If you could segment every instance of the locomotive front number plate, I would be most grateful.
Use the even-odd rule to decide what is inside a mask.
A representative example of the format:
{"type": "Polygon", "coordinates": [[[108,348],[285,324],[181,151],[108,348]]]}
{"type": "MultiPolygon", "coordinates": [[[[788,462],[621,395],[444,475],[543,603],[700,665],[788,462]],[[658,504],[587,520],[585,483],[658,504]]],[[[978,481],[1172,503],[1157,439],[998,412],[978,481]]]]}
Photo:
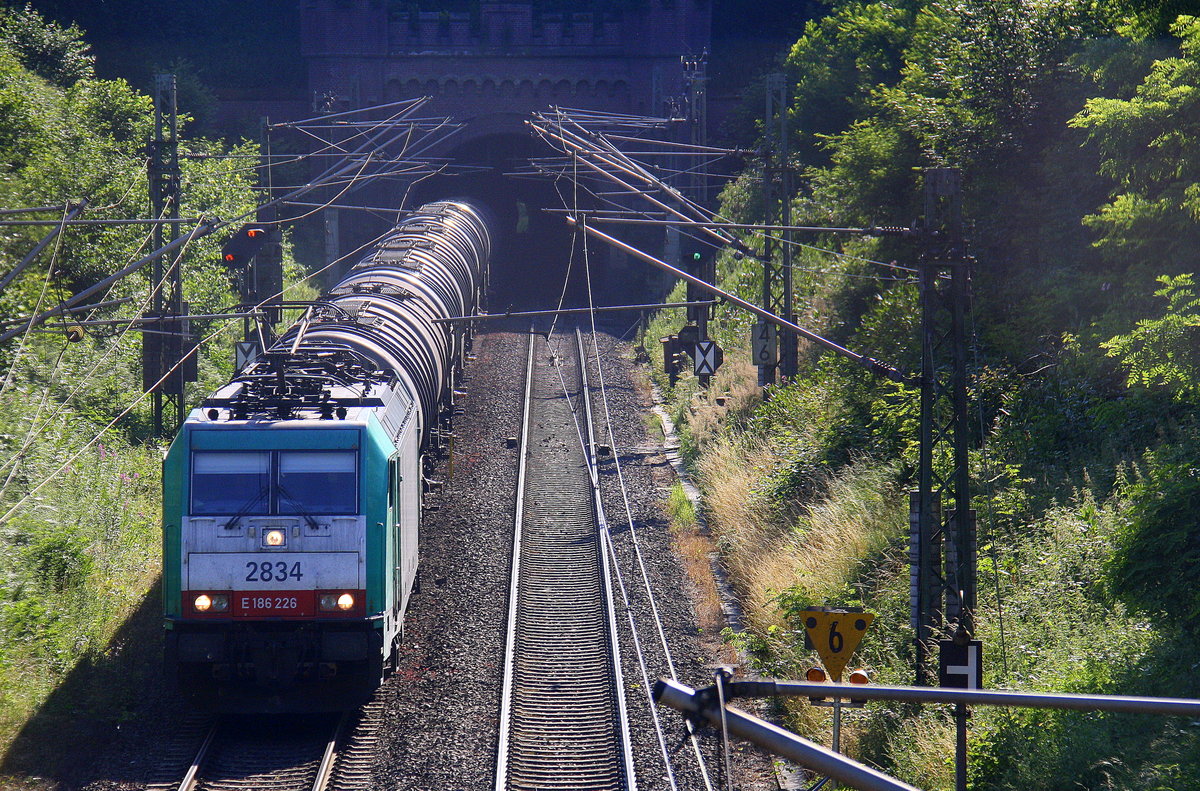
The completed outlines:
{"type": "Polygon", "coordinates": [[[305,553],[264,551],[256,553],[189,553],[185,569],[186,587],[191,590],[286,591],[333,589],[364,589],[358,552],[305,553]]]}

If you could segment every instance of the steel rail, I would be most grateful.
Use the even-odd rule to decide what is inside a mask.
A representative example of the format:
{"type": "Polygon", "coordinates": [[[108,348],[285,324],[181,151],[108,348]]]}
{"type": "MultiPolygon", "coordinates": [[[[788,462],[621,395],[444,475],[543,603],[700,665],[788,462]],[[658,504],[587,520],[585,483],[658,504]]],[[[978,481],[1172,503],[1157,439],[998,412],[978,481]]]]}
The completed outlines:
{"type": "Polygon", "coordinates": [[[508,754],[511,726],[512,695],[515,655],[516,629],[520,572],[520,545],[524,516],[524,492],[527,473],[526,462],[531,410],[535,335],[531,325],[528,337],[527,359],[521,435],[519,445],[513,547],[510,569],[509,602],[506,631],[505,660],[502,682],[496,772],[495,791],[506,791],[508,784],[508,754]]]}
{"type": "Polygon", "coordinates": [[[576,326],[575,333],[581,382],[580,397],[583,406],[586,441],[585,453],[591,482],[596,531],[601,568],[600,576],[608,625],[613,676],[615,681],[614,695],[617,704],[619,736],[626,788],[637,790],[636,773],[633,761],[627,701],[617,628],[616,609],[612,586],[612,570],[610,566],[611,544],[610,532],[602,500],[588,372],[587,356],[581,331],[576,326]]]}
{"type": "Polygon", "coordinates": [[[219,730],[220,722],[216,721],[212,725],[190,765],[183,779],[178,787],[178,791],[192,791],[196,786],[200,769],[219,730]]]}
{"type": "MultiPolygon", "coordinates": [[[[280,762],[281,754],[270,750],[263,751],[261,746],[254,747],[260,754],[251,753],[249,761],[243,756],[231,757],[225,754],[235,745],[245,747],[240,740],[230,741],[231,734],[221,735],[223,724],[219,719],[212,724],[181,781],[170,786],[177,791],[195,791],[202,786],[222,788],[245,788],[251,774],[272,787],[325,791],[330,787],[345,734],[353,713],[347,710],[336,718],[331,734],[325,741],[318,761],[315,749],[309,757],[302,757],[297,764],[280,762]],[[213,746],[219,741],[223,745],[219,748],[213,746]],[[211,773],[206,779],[204,772],[211,773]]],[[[296,750],[307,750],[303,740],[298,740],[296,750]]]]}
{"type": "Polygon", "coordinates": [[[325,791],[333,775],[333,771],[339,752],[339,747],[352,714],[348,711],[341,715],[327,744],[310,791],[325,791]]]}
{"type": "Polygon", "coordinates": [[[594,476],[582,427],[583,366],[569,383],[562,375],[570,367],[561,362],[574,354],[569,345],[561,354],[538,334],[531,334],[526,414],[522,430],[520,483],[520,545],[515,544],[509,616],[512,626],[507,643],[503,721],[497,755],[496,791],[529,791],[552,788],[628,791],[633,788],[631,743],[628,739],[614,643],[613,620],[605,603],[602,552],[592,483],[594,476]]]}

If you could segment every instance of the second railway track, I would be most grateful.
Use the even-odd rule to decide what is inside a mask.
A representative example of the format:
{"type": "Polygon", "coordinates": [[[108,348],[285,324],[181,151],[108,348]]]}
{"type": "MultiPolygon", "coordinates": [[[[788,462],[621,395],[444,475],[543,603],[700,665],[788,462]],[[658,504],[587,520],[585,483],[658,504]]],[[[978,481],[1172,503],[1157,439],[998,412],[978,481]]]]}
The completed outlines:
{"type": "Polygon", "coordinates": [[[636,788],[604,542],[598,519],[590,409],[582,338],[575,336],[531,334],[522,437],[509,621],[496,787],[497,791],[532,791],[536,789],[602,789],[615,791],[636,788]]]}

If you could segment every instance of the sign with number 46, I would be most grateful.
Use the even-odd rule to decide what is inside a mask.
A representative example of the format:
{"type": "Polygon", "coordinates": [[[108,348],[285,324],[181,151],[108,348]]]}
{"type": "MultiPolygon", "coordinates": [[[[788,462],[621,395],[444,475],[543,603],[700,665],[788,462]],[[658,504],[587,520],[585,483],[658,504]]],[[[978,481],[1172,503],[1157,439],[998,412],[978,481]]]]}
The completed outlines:
{"type": "Polygon", "coordinates": [[[760,366],[775,366],[778,361],[778,344],[777,340],[778,328],[773,324],[766,322],[758,322],[752,326],[752,351],[754,364],[760,366]]]}

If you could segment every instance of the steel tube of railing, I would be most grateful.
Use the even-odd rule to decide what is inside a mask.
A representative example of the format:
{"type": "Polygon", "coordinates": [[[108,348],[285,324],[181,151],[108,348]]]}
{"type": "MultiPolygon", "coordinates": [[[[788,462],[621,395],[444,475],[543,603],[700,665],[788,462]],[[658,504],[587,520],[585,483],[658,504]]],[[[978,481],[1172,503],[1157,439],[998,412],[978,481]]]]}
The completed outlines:
{"type": "MultiPolygon", "coordinates": [[[[729,732],[803,766],[863,791],[919,791],[913,787],[856,761],[732,707],[724,706],[725,722],[729,732]]],[[[668,679],[661,679],[655,686],[654,697],[660,703],[687,713],[699,715],[715,725],[721,724],[720,708],[714,700],[707,702],[691,688],[668,679]]]]}
{"type": "Polygon", "coordinates": [[[975,690],[947,688],[817,684],[801,682],[767,680],[726,683],[726,697],[762,697],[791,696],[817,698],[824,697],[852,698],[856,700],[888,700],[927,703],[963,703],[969,705],[1006,706],[1158,714],[1195,717],[1200,716],[1200,700],[1176,698],[1029,692],[1002,690],[975,690]]]}

